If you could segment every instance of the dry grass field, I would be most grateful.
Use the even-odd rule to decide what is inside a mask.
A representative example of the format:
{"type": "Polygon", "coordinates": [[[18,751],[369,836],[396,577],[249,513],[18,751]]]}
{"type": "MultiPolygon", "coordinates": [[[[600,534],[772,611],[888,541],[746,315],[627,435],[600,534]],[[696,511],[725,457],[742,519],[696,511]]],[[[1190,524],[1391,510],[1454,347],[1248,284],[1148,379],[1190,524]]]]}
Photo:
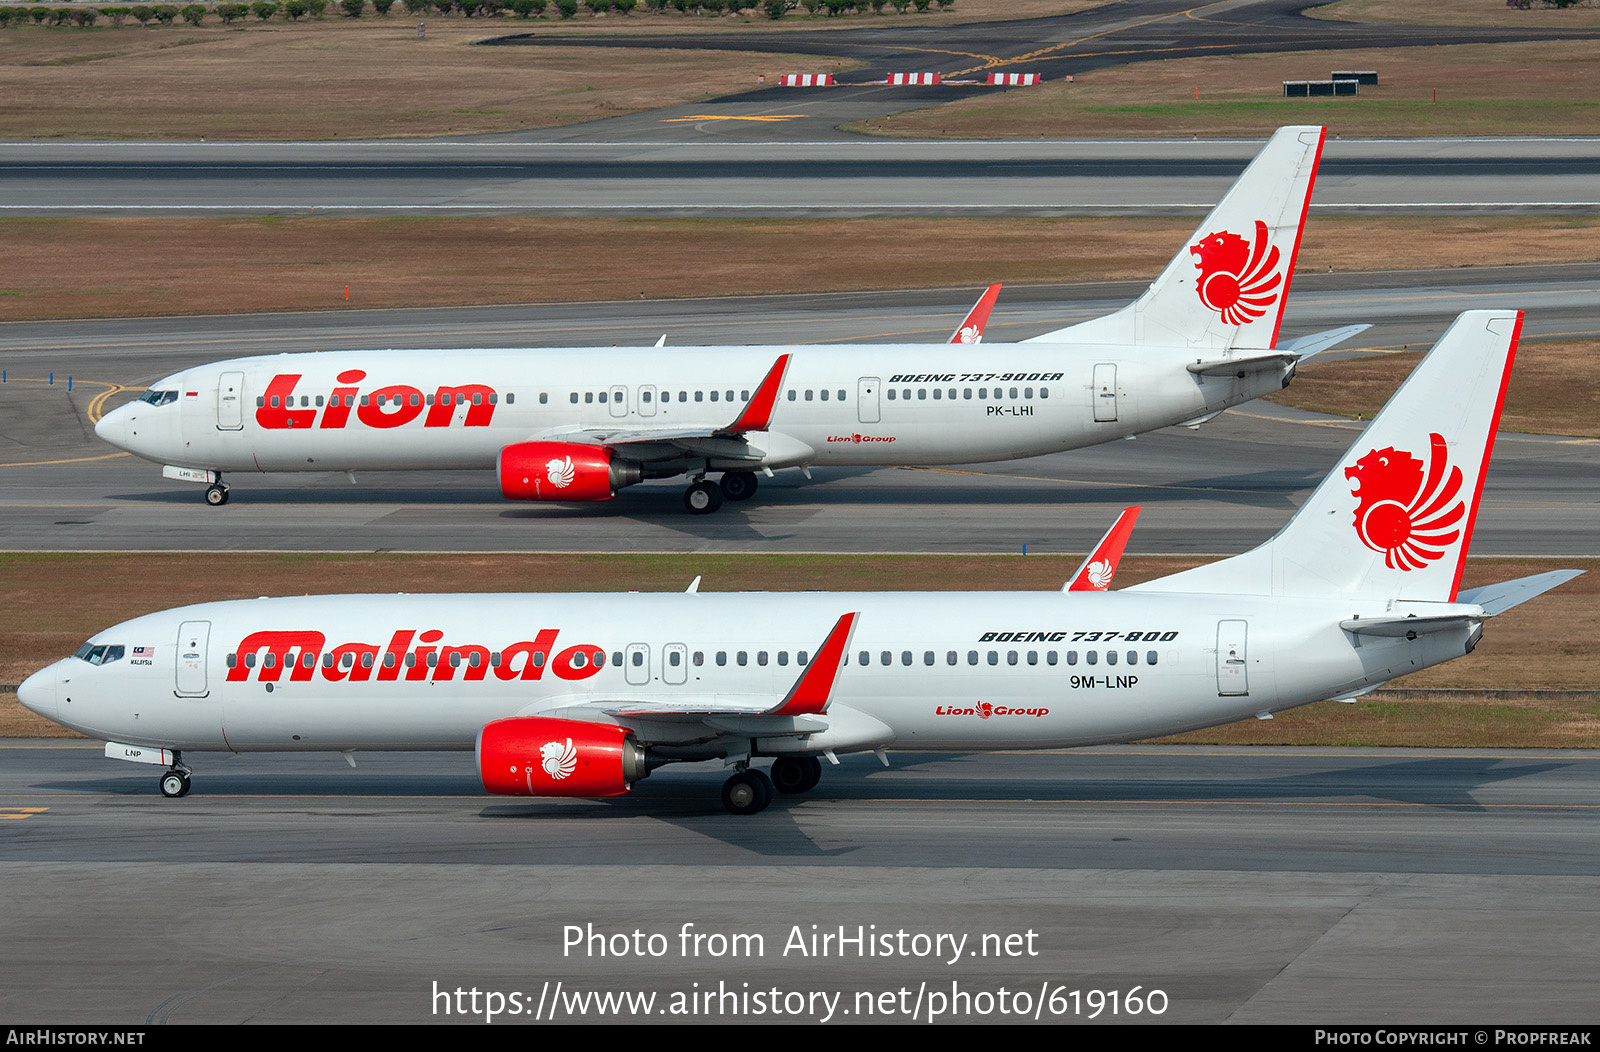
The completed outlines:
{"type": "MultiPolygon", "coordinates": [[[[282,590],[263,582],[306,582],[315,594],[370,590],[378,568],[387,589],[416,593],[441,591],[441,581],[491,582],[494,591],[551,591],[553,583],[582,580],[590,591],[676,591],[697,574],[705,576],[702,591],[772,590],[1033,590],[1058,588],[1079,562],[1071,557],[784,556],[332,555],[54,555],[0,554],[0,609],[29,612],[0,625],[0,682],[14,682],[75,649],[90,635],[124,619],[186,603],[253,596],[282,590]]],[[[1360,731],[1388,745],[1600,745],[1600,706],[1593,702],[1449,700],[1449,710],[1424,704],[1379,702],[1309,708],[1301,714],[1213,734],[1216,741],[1278,741],[1287,732],[1327,744],[1348,744],[1352,713],[1378,716],[1360,731]]],[[[1563,560],[1559,565],[1590,570],[1586,575],[1492,622],[1475,654],[1396,682],[1397,687],[1553,689],[1600,687],[1600,560],[1563,560]]],[[[1542,572],[1555,566],[1546,561],[1471,560],[1466,573],[1466,586],[1542,572]]],[[[1191,567],[1198,560],[1128,557],[1119,574],[1120,586],[1191,567]]],[[[6,696],[0,697],[0,735],[32,736],[50,729],[6,696]]]]}
{"type": "Polygon", "coordinates": [[[796,30],[840,29],[893,20],[912,27],[1055,14],[1096,6],[1087,0],[964,0],[948,11],[825,18],[700,17],[678,14],[519,19],[428,15],[426,36],[419,38],[415,20],[396,8],[386,17],[344,18],[332,7],[322,20],[259,22],[252,18],[226,27],[214,17],[199,25],[70,27],[8,26],[0,34],[0,138],[170,139],[329,139],[466,135],[556,126],[706,99],[756,87],[758,76],[795,72],[839,72],[854,62],[761,52],[473,46],[491,37],[530,32],[588,37],[610,33],[726,33],[744,38],[796,30]]]}
{"type": "Polygon", "coordinates": [[[394,15],[384,19],[259,24],[79,29],[27,27],[0,31],[0,138],[297,140],[468,135],[569,124],[720,96],[754,87],[757,75],[799,68],[819,72],[837,71],[851,64],[832,60],[738,52],[540,47],[474,47],[476,41],[518,30],[514,20],[429,19],[426,39],[418,39],[414,22],[394,15]]]}
{"type": "Polygon", "coordinates": [[[1153,62],[1084,73],[1072,83],[1056,81],[849,125],[853,130],[880,135],[985,139],[1158,136],[1263,136],[1287,124],[1326,124],[1331,134],[1348,136],[1591,135],[1600,124],[1600,102],[1592,88],[1600,76],[1600,41],[1575,41],[1238,55],[1153,62]],[[1333,69],[1375,69],[1380,84],[1362,87],[1357,98],[1294,99],[1281,97],[1283,80],[1325,79],[1333,69]]]}
{"type": "MultiPolygon", "coordinates": [[[[1525,342],[1520,345],[1501,421],[1502,430],[1600,438],[1600,340],[1525,342]]],[[[1416,354],[1390,354],[1330,362],[1313,361],[1298,370],[1293,384],[1286,390],[1270,397],[1272,401],[1319,412],[1371,419],[1419,360],[1416,354]]]]}
{"type": "Polygon", "coordinates": [[[1334,3],[1304,11],[1310,17],[1370,23],[1391,24],[1560,28],[1585,28],[1600,27],[1600,6],[1589,0],[1588,6],[1560,9],[1537,7],[1526,10],[1511,10],[1503,0],[1340,0],[1334,3]]]}
{"type": "MultiPolygon", "coordinates": [[[[397,12],[351,20],[330,12],[323,20],[159,25],[90,28],[11,26],[0,32],[0,137],[306,139],[468,135],[554,126],[707,99],[751,88],[759,75],[847,70],[851,62],[756,52],[574,47],[476,47],[482,39],[522,32],[592,38],[615,34],[719,33],[739,39],[888,23],[911,27],[1054,14],[1096,6],[1092,0],[963,0],[950,11],[823,18],[698,17],[681,15],[581,16],[572,20],[429,16],[426,38],[418,38],[415,20],[397,12]]],[[[1600,67],[1600,47],[1580,42],[1260,55],[1149,63],[1085,74],[1074,84],[1054,83],[866,122],[858,129],[872,134],[965,137],[1259,134],[1285,123],[1329,123],[1338,134],[1587,134],[1600,122],[1590,88],[1600,67]],[[1304,79],[1351,66],[1380,69],[1381,83],[1357,99],[1288,100],[1278,97],[1282,79],[1304,79]]],[[[1452,6],[1472,6],[1472,18],[1509,16],[1534,24],[1592,25],[1600,10],[1480,12],[1484,0],[1423,0],[1421,8],[1447,23],[1452,6]]],[[[1344,0],[1348,4],[1410,9],[1384,0],[1344,0]]]]}
{"type": "MultiPolygon", "coordinates": [[[[1193,218],[912,218],[757,220],[524,218],[353,218],[312,216],[251,219],[147,218],[0,219],[0,320],[527,302],[531,294],[550,302],[882,288],[886,273],[902,288],[1153,277],[1194,231],[1193,218]],[[850,254],[817,253],[817,244],[851,244],[850,254]],[[625,273],[594,260],[630,259],[625,273]]],[[[1596,260],[1600,257],[1599,220],[1588,217],[1312,218],[1298,259],[1300,272],[1596,260]]]]}
{"type": "Polygon", "coordinates": [[[1164,739],[1174,743],[1267,746],[1293,746],[1297,745],[1468,748],[1600,748],[1600,695],[1591,693],[1572,696],[1489,696],[1469,693],[1397,698],[1380,694],[1351,703],[1324,702],[1281,713],[1269,721],[1253,720],[1164,739]]]}

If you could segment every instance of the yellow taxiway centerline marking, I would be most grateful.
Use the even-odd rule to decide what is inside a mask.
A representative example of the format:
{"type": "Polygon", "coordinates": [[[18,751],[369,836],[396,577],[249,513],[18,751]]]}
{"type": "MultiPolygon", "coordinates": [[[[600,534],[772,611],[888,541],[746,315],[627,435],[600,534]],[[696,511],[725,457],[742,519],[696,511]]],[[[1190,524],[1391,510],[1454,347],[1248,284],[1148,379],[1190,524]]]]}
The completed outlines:
{"type": "Polygon", "coordinates": [[[0,464],[0,468],[10,468],[34,466],[45,466],[112,459],[132,455],[126,452],[119,452],[110,454],[34,462],[20,462],[0,464]]]}
{"type": "Polygon", "coordinates": [[[1011,59],[1001,60],[992,59],[983,66],[953,72],[950,76],[958,76],[982,71],[1004,65],[1013,65],[1031,60],[1075,46],[1089,40],[1105,37],[1127,30],[1136,29],[1177,16],[1192,17],[1194,12],[1221,6],[1228,0],[1220,0],[1216,3],[1197,6],[1182,12],[1171,12],[1133,24],[1113,27],[1104,31],[1036,50],[1011,59]]]}
{"type": "Polygon", "coordinates": [[[805,114],[769,115],[754,115],[746,116],[706,114],[676,118],[662,119],[662,123],[711,121],[740,121],[773,122],[805,117],[805,114]]]}
{"type": "MultiPolygon", "coordinates": [[[[106,388],[91,400],[86,411],[90,426],[97,424],[103,415],[106,399],[118,393],[132,389],[127,385],[111,382],[83,380],[79,379],[72,382],[106,388]]],[[[125,452],[92,456],[31,462],[0,463],[0,468],[47,466],[103,460],[131,455],[125,452]]],[[[24,378],[9,378],[6,383],[25,383],[52,384],[48,379],[24,378]]]]}

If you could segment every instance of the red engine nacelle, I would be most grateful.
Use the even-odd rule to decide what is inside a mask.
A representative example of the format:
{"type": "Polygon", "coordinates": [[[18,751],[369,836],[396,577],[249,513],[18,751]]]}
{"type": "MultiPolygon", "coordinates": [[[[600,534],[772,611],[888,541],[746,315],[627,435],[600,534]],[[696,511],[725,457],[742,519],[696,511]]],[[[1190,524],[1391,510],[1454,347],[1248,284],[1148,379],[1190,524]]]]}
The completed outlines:
{"type": "Polygon", "coordinates": [[[610,499],[616,490],[640,481],[642,476],[639,465],[613,461],[609,450],[601,447],[559,442],[523,442],[504,447],[499,454],[497,468],[504,498],[516,500],[571,501],[600,501],[610,499]]]}
{"type": "Polygon", "coordinates": [[[618,795],[630,791],[634,783],[648,775],[644,751],[628,734],[626,729],[613,725],[544,717],[515,717],[490,722],[479,732],[476,753],[480,777],[486,790],[501,795],[591,797],[618,795]]]}

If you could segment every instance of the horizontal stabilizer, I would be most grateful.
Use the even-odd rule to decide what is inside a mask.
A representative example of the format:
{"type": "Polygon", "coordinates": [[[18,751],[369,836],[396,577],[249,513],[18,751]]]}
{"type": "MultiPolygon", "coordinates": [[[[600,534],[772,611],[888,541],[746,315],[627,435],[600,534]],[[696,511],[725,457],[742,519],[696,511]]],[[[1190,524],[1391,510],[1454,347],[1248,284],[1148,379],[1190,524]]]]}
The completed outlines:
{"type": "Polygon", "coordinates": [[[1208,361],[1197,361],[1186,366],[1188,371],[1198,376],[1209,377],[1233,376],[1241,378],[1254,373],[1270,370],[1279,370],[1294,364],[1297,360],[1293,354],[1275,353],[1275,354],[1208,361]]]}
{"type": "Polygon", "coordinates": [[[1473,604],[1482,607],[1486,615],[1493,616],[1517,606],[1581,575],[1585,571],[1569,569],[1563,569],[1479,587],[1461,592],[1458,597],[1459,602],[1473,604]]]}
{"type": "Polygon", "coordinates": [[[1346,631],[1358,635],[1397,638],[1411,638],[1432,633],[1456,630],[1469,627],[1480,619],[1462,614],[1451,615],[1361,618],[1346,619],[1340,622],[1340,627],[1346,631]]]}
{"type": "Polygon", "coordinates": [[[1279,345],[1276,349],[1281,353],[1296,356],[1298,360],[1303,361],[1323,351],[1338,345],[1371,328],[1371,324],[1355,324],[1311,334],[1296,338],[1279,345]]]}

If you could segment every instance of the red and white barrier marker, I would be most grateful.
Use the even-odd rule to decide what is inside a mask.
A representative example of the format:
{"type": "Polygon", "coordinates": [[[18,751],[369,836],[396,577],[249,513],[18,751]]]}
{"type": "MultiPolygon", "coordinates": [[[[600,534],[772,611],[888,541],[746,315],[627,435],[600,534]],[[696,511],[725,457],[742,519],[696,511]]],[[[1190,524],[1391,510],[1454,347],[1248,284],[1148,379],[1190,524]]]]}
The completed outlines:
{"type": "Polygon", "coordinates": [[[1041,74],[1033,73],[989,73],[987,83],[991,85],[1016,86],[1034,85],[1042,82],[1041,74]]]}
{"type": "Polygon", "coordinates": [[[893,85],[907,84],[924,85],[937,85],[941,83],[941,74],[936,72],[927,73],[891,73],[885,83],[893,85]]]}
{"type": "Polygon", "coordinates": [[[830,86],[834,84],[833,74],[786,74],[780,77],[780,86],[796,87],[809,86],[830,86]]]}

